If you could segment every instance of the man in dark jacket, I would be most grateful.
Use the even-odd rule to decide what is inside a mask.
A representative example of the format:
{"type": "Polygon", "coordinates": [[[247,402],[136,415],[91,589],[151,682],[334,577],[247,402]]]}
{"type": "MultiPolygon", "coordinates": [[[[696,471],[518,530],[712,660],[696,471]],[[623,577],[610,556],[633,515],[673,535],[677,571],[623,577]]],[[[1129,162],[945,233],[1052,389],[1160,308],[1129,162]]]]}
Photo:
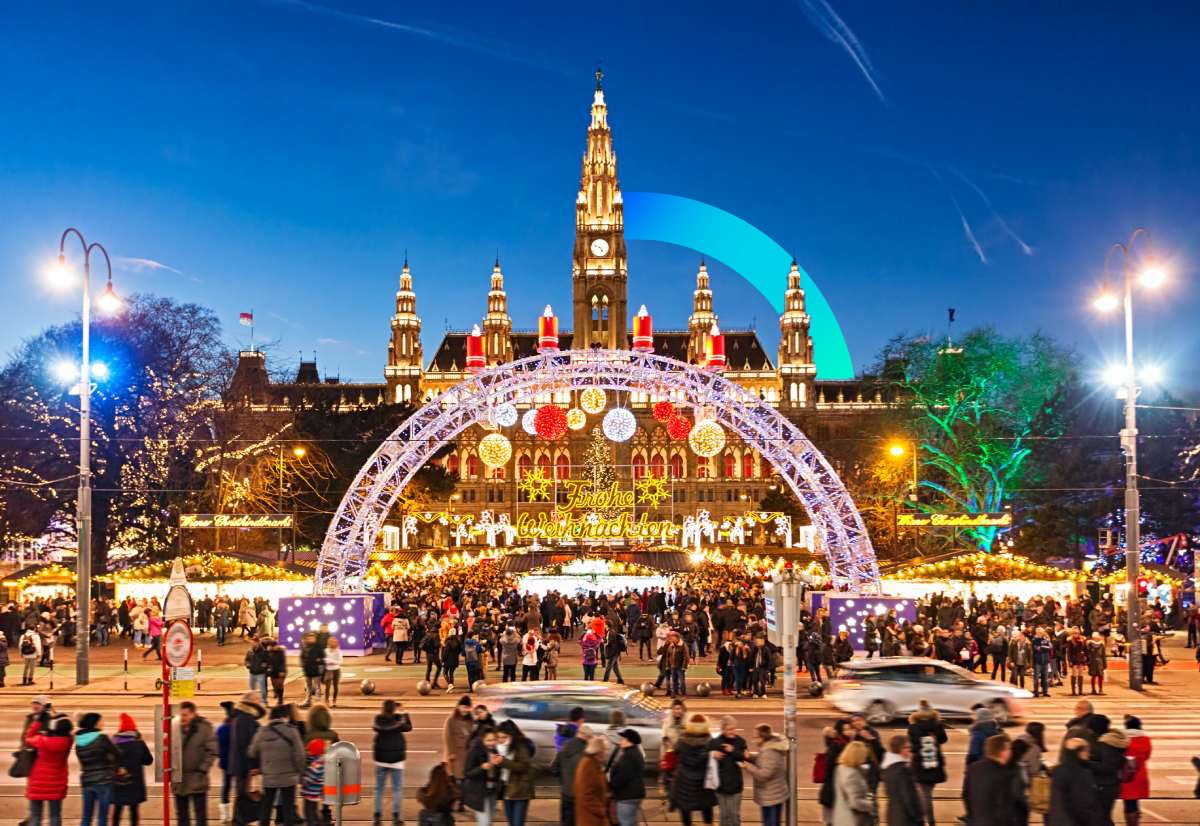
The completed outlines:
{"type": "Polygon", "coordinates": [[[306,696],[301,708],[309,708],[321,695],[324,670],[324,648],[320,640],[320,635],[312,632],[304,635],[300,658],[306,685],[306,696]]]}
{"type": "Polygon", "coordinates": [[[1106,826],[1112,826],[1112,809],[1121,789],[1120,773],[1125,764],[1125,754],[1129,746],[1129,738],[1122,730],[1110,728],[1109,718],[1101,714],[1094,714],[1088,722],[1088,727],[1094,732],[1097,739],[1095,745],[1090,751],[1090,766],[1097,789],[1100,809],[1106,826]]]}
{"type": "Polygon", "coordinates": [[[75,740],[76,756],[81,768],[80,779],[83,805],[81,823],[88,824],[92,822],[93,806],[100,811],[99,820],[106,821],[108,809],[111,804],[114,775],[118,759],[118,753],[112,741],[99,730],[101,715],[91,711],[80,718],[75,740]]]}
{"type": "Polygon", "coordinates": [[[576,770],[583,757],[587,743],[592,737],[592,730],[587,725],[580,725],[574,738],[565,743],[555,756],[550,768],[551,773],[559,778],[561,790],[560,811],[560,822],[564,824],[575,824],[575,800],[574,795],[576,770]]]}
{"type": "Polygon", "coordinates": [[[393,826],[397,826],[400,821],[404,771],[404,763],[406,759],[406,733],[413,731],[410,716],[398,708],[396,701],[390,699],[383,702],[381,713],[374,718],[373,727],[374,736],[373,755],[375,770],[374,823],[381,823],[383,798],[389,781],[392,789],[393,826]]]}
{"type": "Polygon", "coordinates": [[[746,761],[747,742],[737,734],[737,724],[735,718],[727,715],[721,718],[721,733],[709,741],[709,750],[717,761],[718,779],[716,793],[722,826],[736,826],[740,821],[741,800],[744,787],[744,779],[739,764],[746,761]]]}
{"type": "Polygon", "coordinates": [[[212,765],[218,756],[217,740],[213,726],[207,719],[198,715],[196,705],[190,701],[181,702],[179,713],[182,766],[173,767],[171,787],[180,826],[190,826],[189,810],[194,811],[196,824],[206,824],[207,796],[210,783],[209,776],[212,765]]]}
{"type": "Polygon", "coordinates": [[[938,713],[926,700],[922,699],[917,710],[909,718],[908,735],[912,757],[911,771],[919,793],[923,814],[928,826],[934,826],[933,790],[935,786],[947,780],[944,754],[942,748],[948,740],[946,729],[938,713]]]}
{"type": "Polygon", "coordinates": [[[888,751],[882,762],[882,779],[888,799],[887,818],[887,826],[923,826],[923,809],[910,766],[912,758],[912,749],[907,735],[895,735],[889,740],[888,751]]]}
{"type": "Polygon", "coordinates": [[[1011,754],[1011,742],[1006,735],[998,734],[990,737],[985,741],[982,759],[977,760],[968,767],[964,784],[964,798],[968,826],[1011,826],[1016,805],[1014,768],[1008,765],[1011,754]]]}
{"type": "Polygon", "coordinates": [[[1089,764],[1090,750],[1088,742],[1081,737],[1071,737],[1064,744],[1060,760],[1052,773],[1050,806],[1046,818],[1046,826],[1101,826],[1105,821],[1099,805],[1098,792],[1089,764]]]}
{"type": "Polygon", "coordinates": [[[641,803],[646,795],[644,778],[645,770],[645,761],[641,746],[641,737],[635,729],[625,729],[619,733],[619,747],[614,753],[609,762],[608,770],[611,798],[615,805],[618,825],[637,824],[641,803]]]}
{"type": "Polygon", "coordinates": [[[257,692],[251,691],[245,693],[234,707],[230,718],[228,764],[227,770],[235,785],[235,799],[233,805],[233,823],[237,826],[243,826],[256,820],[259,814],[257,804],[249,796],[249,778],[252,770],[258,770],[258,761],[247,753],[249,746],[260,726],[258,721],[264,716],[265,712],[257,692]]]}
{"type": "Polygon", "coordinates": [[[247,756],[259,761],[263,786],[260,821],[265,826],[269,825],[277,800],[283,811],[285,823],[291,820],[290,815],[295,806],[295,793],[306,765],[306,751],[297,728],[290,724],[290,709],[285,706],[275,706],[270,713],[270,721],[267,726],[258,728],[247,750],[247,756]]]}

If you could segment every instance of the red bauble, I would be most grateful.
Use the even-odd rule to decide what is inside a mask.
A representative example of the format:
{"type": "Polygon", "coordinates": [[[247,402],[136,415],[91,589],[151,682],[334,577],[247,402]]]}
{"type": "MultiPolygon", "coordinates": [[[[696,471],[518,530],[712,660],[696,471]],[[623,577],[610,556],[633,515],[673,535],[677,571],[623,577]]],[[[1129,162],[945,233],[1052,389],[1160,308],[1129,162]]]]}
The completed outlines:
{"type": "Polygon", "coordinates": [[[539,408],[536,413],[534,422],[536,434],[544,440],[557,440],[567,433],[568,428],[566,411],[556,405],[546,405],[539,408]]]}
{"type": "Polygon", "coordinates": [[[687,440],[693,425],[692,421],[685,416],[679,415],[673,415],[667,423],[667,431],[669,436],[675,440],[687,440]]]}
{"type": "Polygon", "coordinates": [[[668,400],[656,402],[652,408],[653,416],[658,422],[668,423],[675,414],[675,409],[673,403],[668,400]]]}

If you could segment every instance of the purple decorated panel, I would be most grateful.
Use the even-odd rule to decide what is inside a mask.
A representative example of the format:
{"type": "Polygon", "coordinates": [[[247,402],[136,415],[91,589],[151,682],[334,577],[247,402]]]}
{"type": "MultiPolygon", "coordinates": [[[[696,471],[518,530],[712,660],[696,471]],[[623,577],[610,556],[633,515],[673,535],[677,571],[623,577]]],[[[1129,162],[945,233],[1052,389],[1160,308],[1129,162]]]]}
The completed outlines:
{"type": "Polygon", "coordinates": [[[917,615],[916,601],[910,598],[830,592],[825,595],[825,601],[830,613],[831,627],[835,633],[845,629],[856,652],[865,651],[863,633],[864,621],[870,616],[881,617],[894,610],[898,619],[914,623],[917,615]]]}
{"type": "Polygon", "coordinates": [[[302,635],[308,631],[320,631],[323,625],[330,635],[337,638],[344,654],[357,657],[371,652],[374,647],[382,644],[378,619],[384,612],[382,594],[373,593],[335,596],[308,596],[283,598],[280,602],[278,621],[279,642],[290,652],[299,651],[302,635]]]}

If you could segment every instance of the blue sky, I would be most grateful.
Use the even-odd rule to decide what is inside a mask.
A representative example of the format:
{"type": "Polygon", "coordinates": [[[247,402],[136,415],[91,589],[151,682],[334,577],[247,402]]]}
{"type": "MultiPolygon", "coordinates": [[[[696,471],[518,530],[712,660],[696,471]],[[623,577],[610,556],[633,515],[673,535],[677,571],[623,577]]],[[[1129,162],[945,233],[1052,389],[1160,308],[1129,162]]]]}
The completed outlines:
{"type": "MultiPolygon", "coordinates": [[[[1162,295],[1138,297],[1139,353],[1166,366],[1174,390],[1200,387],[1200,368],[1194,360],[1200,166],[1196,153],[1199,10],[1193,4],[841,2],[526,4],[343,2],[240,2],[98,5],[9,3],[0,13],[0,269],[9,291],[0,309],[0,352],[76,311],[75,301],[43,290],[38,275],[65,225],[76,224],[118,257],[117,289],[154,291],[214,307],[232,342],[247,343],[236,314],[254,309],[258,339],[276,342],[280,361],[316,351],[321,370],[360,380],[381,380],[396,278],[406,248],[412,264],[428,354],[446,323],[460,330],[482,315],[492,260],[499,248],[517,327],[528,327],[547,301],[568,315],[574,197],[596,63],[603,63],[623,188],[681,194],[735,212],[793,251],[832,303],[859,366],[897,331],[945,331],[945,308],[957,307],[960,323],[1057,334],[1097,365],[1120,350],[1120,326],[1097,320],[1087,308],[1108,244],[1147,224],[1175,276],[1162,295]]],[[[630,304],[648,303],[660,327],[684,325],[698,256],[667,245],[636,241],[630,249],[630,304]]],[[[715,305],[725,327],[756,326],[770,351],[777,345],[777,321],[767,302],[716,266],[715,305]]]]}

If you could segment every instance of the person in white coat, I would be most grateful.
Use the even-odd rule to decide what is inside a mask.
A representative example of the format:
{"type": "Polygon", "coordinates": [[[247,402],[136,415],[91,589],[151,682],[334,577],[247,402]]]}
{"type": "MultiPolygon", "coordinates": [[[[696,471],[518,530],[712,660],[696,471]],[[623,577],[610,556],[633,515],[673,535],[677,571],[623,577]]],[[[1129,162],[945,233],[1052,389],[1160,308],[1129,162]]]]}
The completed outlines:
{"type": "Polygon", "coordinates": [[[863,741],[853,741],[845,746],[838,760],[834,778],[834,800],[832,826],[874,826],[876,819],[875,799],[867,780],[867,765],[873,759],[869,750],[863,741]]]}

